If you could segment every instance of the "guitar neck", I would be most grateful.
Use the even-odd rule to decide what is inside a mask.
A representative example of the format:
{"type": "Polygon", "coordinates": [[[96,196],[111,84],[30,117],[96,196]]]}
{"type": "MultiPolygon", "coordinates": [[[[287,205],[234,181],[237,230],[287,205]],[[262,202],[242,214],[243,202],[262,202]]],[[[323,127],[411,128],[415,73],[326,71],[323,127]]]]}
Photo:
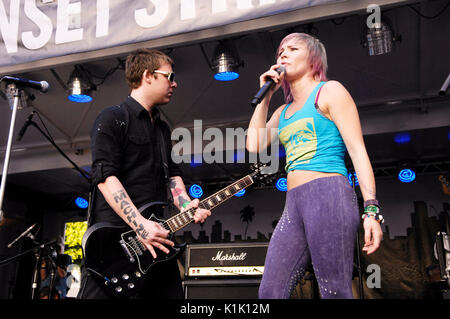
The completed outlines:
{"type": "MultiPolygon", "coordinates": [[[[254,182],[251,176],[248,175],[219,191],[208,197],[200,202],[198,207],[207,210],[211,210],[224,202],[233,196],[240,191],[250,186],[254,182]]],[[[175,232],[186,226],[191,223],[194,219],[194,215],[196,208],[192,208],[185,211],[181,212],[165,221],[172,232],[175,232]]]]}

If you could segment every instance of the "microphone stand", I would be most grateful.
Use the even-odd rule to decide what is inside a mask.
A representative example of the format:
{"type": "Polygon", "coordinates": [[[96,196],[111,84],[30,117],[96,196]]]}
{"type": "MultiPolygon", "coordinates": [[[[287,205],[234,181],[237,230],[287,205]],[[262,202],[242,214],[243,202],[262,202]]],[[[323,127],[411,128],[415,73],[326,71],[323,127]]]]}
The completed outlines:
{"type": "Polygon", "coordinates": [[[40,133],[52,144],[63,157],[67,159],[80,174],[86,179],[89,184],[91,182],[90,177],[86,175],[87,173],[83,170],[66,155],[61,149],[53,140],[50,136],[48,136],[32,119],[28,124],[32,125],[37,128],[40,133]]]}
{"type": "Polygon", "coordinates": [[[29,253],[30,253],[34,252],[36,260],[35,266],[33,272],[32,282],[31,289],[31,299],[35,299],[36,293],[38,286],[39,273],[41,254],[42,256],[42,250],[46,248],[48,246],[53,245],[56,243],[56,239],[49,242],[42,244],[40,244],[33,240],[33,242],[39,245],[35,247],[28,250],[17,255],[2,261],[0,261],[0,266],[7,264],[14,261],[19,258],[29,253]]]}
{"type": "Polygon", "coordinates": [[[42,251],[43,247],[40,247],[36,250],[34,250],[35,258],[35,266],[33,272],[33,278],[31,288],[31,298],[32,300],[35,299],[37,289],[38,289],[39,272],[40,268],[40,264],[42,251]]]}
{"type": "Polygon", "coordinates": [[[12,94],[14,98],[13,101],[11,120],[8,139],[7,144],[4,163],[2,176],[0,188],[0,224],[3,218],[3,204],[4,196],[6,185],[6,181],[8,172],[10,156],[12,146],[12,142],[17,113],[19,102],[20,92],[21,88],[17,87],[13,82],[7,86],[13,94],[12,94]]]}
{"type": "Polygon", "coordinates": [[[53,261],[53,257],[50,253],[50,256],[48,256],[48,260],[50,268],[50,275],[49,273],[50,278],[49,283],[49,299],[53,299],[54,297],[54,289],[56,276],[57,270],[57,266],[54,260],[53,261]]]}
{"type": "MultiPolygon", "coordinates": [[[[9,167],[9,163],[12,145],[14,130],[17,114],[18,104],[19,106],[20,90],[23,89],[16,86],[18,85],[12,83],[7,86],[13,93],[14,99],[12,111],[11,121],[4,163],[1,183],[0,190],[0,224],[3,218],[3,204],[4,196],[6,185],[6,180],[8,172],[9,167]]],[[[34,121],[30,120],[29,124],[35,126],[46,139],[57,149],[59,153],[69,161],[73,166],[87,181],[90,185],[90,177],[86,175],[87,173],[80,168],[66,155],[46,133],[37,125],[34,121]]]]}

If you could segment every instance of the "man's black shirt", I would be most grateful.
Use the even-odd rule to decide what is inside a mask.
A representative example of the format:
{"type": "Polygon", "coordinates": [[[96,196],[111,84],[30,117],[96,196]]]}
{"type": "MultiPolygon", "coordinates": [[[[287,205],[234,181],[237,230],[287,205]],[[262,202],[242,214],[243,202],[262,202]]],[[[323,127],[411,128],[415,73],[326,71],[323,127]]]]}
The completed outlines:
{"type": "MultiPolygon", "coordinates": [[[[92,180],[93,186],[103,182],[110,176],[116,176],[122,184],[133,202],[137,208],[152,201],[167,201],[165,177],[160,145],[158,130],[162,132],[164,137],[169,169],[169,177],[181,176],[181,171],[171,158],[171,133],[167,124],[159,118],[159,113],[157,109],[152,112],[153,124],[148,111],[135,100],[129,96],[122,104],[104,109],[96,119],[91,133],[92,153],[92,180]]],[[[120,225],[126,224],[111,208],[97,187],[91,219],[92,223],[103,222],[109,222],[120,225]]]]}

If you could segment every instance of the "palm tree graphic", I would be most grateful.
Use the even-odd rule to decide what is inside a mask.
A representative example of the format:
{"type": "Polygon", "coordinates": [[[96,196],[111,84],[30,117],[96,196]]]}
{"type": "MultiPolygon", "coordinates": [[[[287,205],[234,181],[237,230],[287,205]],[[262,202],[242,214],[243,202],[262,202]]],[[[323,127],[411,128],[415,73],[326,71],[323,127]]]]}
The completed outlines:
{"type": "Polygon", "coordinates": [[[255,212],[253,207],[249,205],[245,206],[240,212],[241,213],[240,218],[246,225],[244,235],[244,241],[247,237],[247,233],[248,227],[250,222],[252,222],[255,212]]]}

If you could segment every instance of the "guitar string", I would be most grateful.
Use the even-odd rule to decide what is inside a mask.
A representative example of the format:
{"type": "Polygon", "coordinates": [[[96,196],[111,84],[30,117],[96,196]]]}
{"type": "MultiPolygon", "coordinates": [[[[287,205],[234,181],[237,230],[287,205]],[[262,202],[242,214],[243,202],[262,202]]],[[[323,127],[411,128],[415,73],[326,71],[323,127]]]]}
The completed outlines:
{"type": "MultiPolygon", "coordinates": [[[[252,184],[251,178],[247,185],[247,180],[251,176],[245,176],[245,177],[237,181],[231,185],[220,191],[210,196],[204,200],[199,204],[199,207],[205,209],[209,209],[213,208],[219,204],[214,197],[219,196],[220,199],[220,193],[226,192],[224,191],[229,189],[229,191],[233,189],[236,184],[242,189],[246,189],[245,188],[252,184]],[[214,204],[209,207],[204,204],[211,200],[214,204]]],[[[192,208],[184,212],[176,215],[163,222],[163,227],[168,226],[172,230],[169,224],[172,220],[176,220],[180,214],[186,214],[188,212],[192,213],[193,208],[192,208]]],[[[176,230],[174,232],[184,227],[184,226],[193,221],[193,217],[189,216],[190,219],[188,223],[182,224],[181,227],[176,227],[176,230]]],[[[226,198],[222,200],[222,202],[231,198],[233,194],[226,198]]],[[[233,191],[239,192],[235,188],[233,191]]],[[[173,226],[177,226],[175,221],[173,226]]]]}
{"type": "MultiPolygon", "coordinates": [[[[219,204],[214,197],[219,196],[220,199],[220,193],[227,191],[231,191],[232,194],[224,199],[220,201],[222,202],[227,200],[230,198],[236,193],[240,191],[236,190],[235,187],[237,184],[241,189],[245,189],[253,183],[249,175],[248,175],[230,185],[218,192],[209,196],[200,203],[199,202],[199,207],[203,209],[209,209],[213,208],[219,204]],[[205,206],[208,201],[213,201],[213,205],[205,206]],[[233,191],[235,192],[233,195],[233,191]]],[[[193,214],[196,209],[195,208],[191,208],[183,212],[172,217],[161,223],[160,222],[161,226],[170,231],[175,232],[193,221],[193,214]],[[180,214],[187,215],[189,217],[188,221],[180,226],[182,227],[177,227],[176,223],[171,221],[176,219],[180,214]],[[171,223],[176,227],[171,227],[170,223],[171,223]]],[[[140,248],[147,251],[147,248],[143,245],[139,244],[140,248]]],[[[132,247],[133,253],[137,254],[135,250],[132,247]]],[[[137,240],[138,243],[141,243],[140,240],[137,240]]],[[[135,238],[138,239],[136,234],[135,238]]]]}

